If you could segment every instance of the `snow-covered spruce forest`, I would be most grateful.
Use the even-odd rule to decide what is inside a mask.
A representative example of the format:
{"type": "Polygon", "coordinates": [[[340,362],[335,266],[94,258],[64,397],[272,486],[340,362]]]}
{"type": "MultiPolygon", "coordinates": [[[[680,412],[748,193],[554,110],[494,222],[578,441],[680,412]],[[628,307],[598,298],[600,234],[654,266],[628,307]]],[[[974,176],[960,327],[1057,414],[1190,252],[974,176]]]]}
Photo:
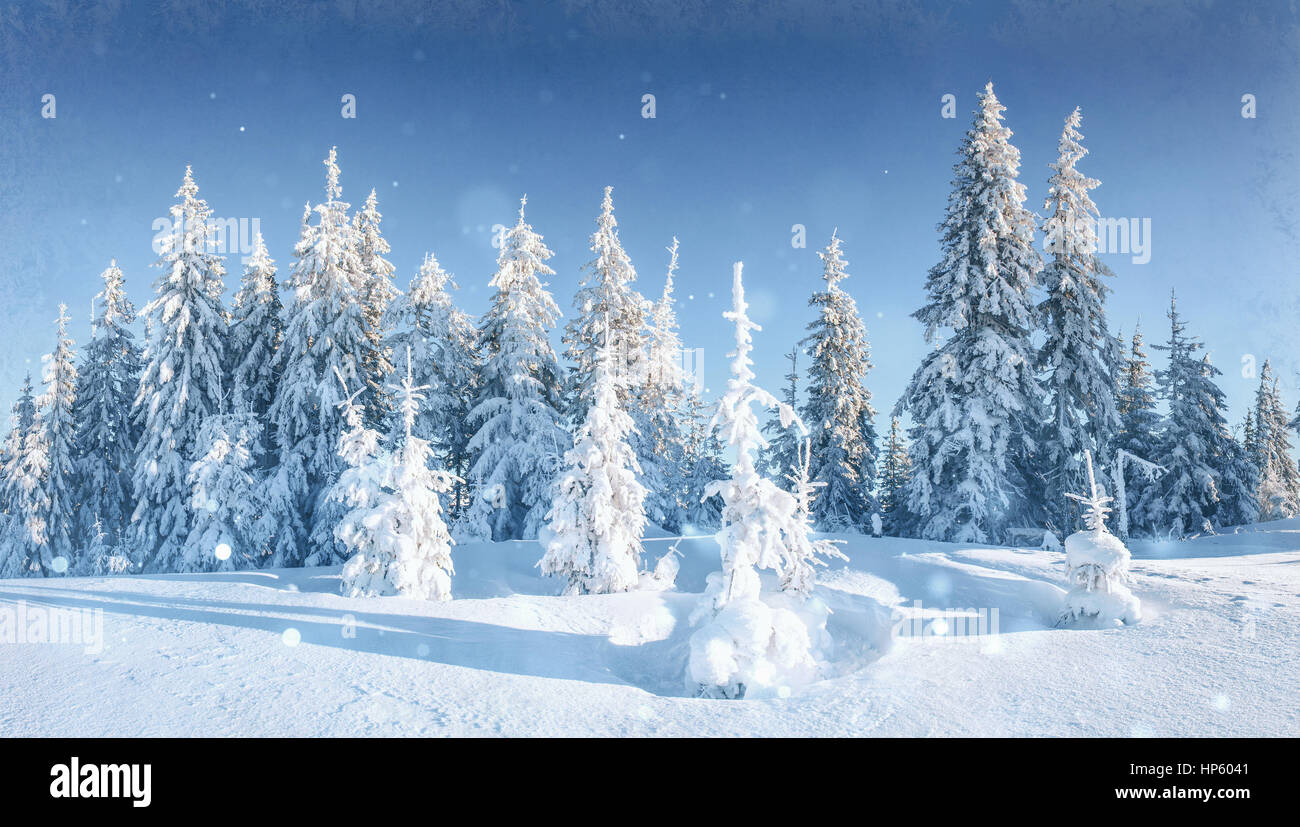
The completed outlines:
{"type": "Polygon", "coordinates": [[[326,158],[324,199],[307,210],[287,268],[259,235],[227,307],[228,263],[214,249],[210,210],[189,168],[176,195],[150,301],[137,311],[114,263],[100,274],[92,337],[79,348],[60,313],[42,374],[24,382],[0,456],[0,578],[211,572],[339,566],[342,596],[451,600],[459,550],[515,540],[558,594],[578,595],[671,589],[682,565],[677,543],[648,553],[649,536],[715,537],[718,557],[693,614],[687,682],[705,695],[727,697],[811,669],[829,607],[811,597],[820,566],[844,554],[827,533],[1067,550],[1070,591],[1060,618],[1137,621],[1138,604],[1128,590],[1129,539],[1183,539],[1300,513],[1300,474],[1288,439],[1300,420],[1289,415],[1267,362],[1253,408],[1231,422],[1215,369],[1171,296],[1165,329],[1118,333],[1105,316],[1113,275],[1098,256],[1093,203],[1078,109],[1066,117],[1040,216],[1028,205],[1018,153],[990,83],[961,144],[918,319],[931,348],[890,413],[870,393],[871,352],[841,241],[832,235],[821,254],[824,286],[809,298],[807,336],[790,344],[788,383],[771,391],[755,386],[749,351],[760,330],[747,315],[742,264],[731,273],[734,342],[728,386],[710,400],[684,374],[673,298],[679,251],[674,239],[656,278],[639,277],[621,244],[611,188],[600,203],[581,288],[565,313],[547,288],[551,254],[520,200],[518,218],[501,239],[488,310],[477,320],[457,307],[454,279],[429,252],[416,276],[399,289],[374,190],[357,209],[344,199],[336,152],[326,158]]]}

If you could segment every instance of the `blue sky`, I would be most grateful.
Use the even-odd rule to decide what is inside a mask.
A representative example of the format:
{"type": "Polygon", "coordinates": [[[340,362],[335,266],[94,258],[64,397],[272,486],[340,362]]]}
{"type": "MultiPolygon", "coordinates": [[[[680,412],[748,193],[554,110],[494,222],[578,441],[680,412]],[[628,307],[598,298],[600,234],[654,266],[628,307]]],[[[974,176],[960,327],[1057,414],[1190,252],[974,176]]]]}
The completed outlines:
{"type": "MultiPolygon", "coordinates": [[[[304,203],[322,198],[324,155],[338,145],[345,199],[357,206],[374,186],[402,288],[431,250],[461,283],[460,304],[473,313],[484,310],[495,260],[491,226],[512,221],[520,194],[528,193],[528,218],[555,252],[552,291],[568,312],[605,184],[613,186],[622,237],[648,296],[660,292],[671,236],[681,240],[680,317],[686,345],[703,348],[706,385],[719,387],[727,369],[730,263],[743,259],[753,314],[765,329],[755,337],[759,377],[774,389],[787,369],[781,357],[802,334],[821,269],[815,254],[838,226],[852,275],[847,284],[868,324],[876,364],[869,380],[882,414],[891,408],[924,351],[920,325],[908,316],[921,304],[958,145],[984,82],[993,80],[1022,159],[1029,207],[1040,212],[1062,122],[1075,105],[1082,107],[1086,173],[1104,182],[1093,194],[1104,216],[1151,219],[1151,257],[1144,265],[1115,254],[1111,325],[1128,332],[1140,316],[1150,342],[1163,339],[1169,290],[1176,286],[1185,318],[1221,367],[1235,422],[1255,387],[1241,368],[1246,355],[1279,363],[1288,406],[1295,403],[1300,362],[1297,193],[1300,183],[1294,136],[1300,133],[1300,21],[1289,3],[1012,3],[901,4],[697,3],[562,4],[286,3],[273,12],[235,1],[217,9],[185,0],[67,14],[22,4],[0,24],[0,403],[7,412],[24,373],[51,347],[58,302],[69,304],[75,339],[85,342],[98,274],[116,257],[138,306],[150,298],[153,220],[166,215],[187,163],[217,217],[257,219],[283,275],[288,272],[304,203]],[[807,227],[808,248],[791,248],[793,224],[807,227]],[[356,95],[356,119],[340,117],[343,94],[356,95]],[[944,94],[956,95],[957,119],[940,117],[944,94]],[[40,117],[45,93],[56,95],[57,118],[40,117]],[[1257,118],[1241,117],[1243,94],[1256,96],[1257,118]],[[656,118],[641,118],[644,93],[656,95],[656,118]]],[[[234,256],[227,262],[232,288],[241,269],[234,256]]]]}

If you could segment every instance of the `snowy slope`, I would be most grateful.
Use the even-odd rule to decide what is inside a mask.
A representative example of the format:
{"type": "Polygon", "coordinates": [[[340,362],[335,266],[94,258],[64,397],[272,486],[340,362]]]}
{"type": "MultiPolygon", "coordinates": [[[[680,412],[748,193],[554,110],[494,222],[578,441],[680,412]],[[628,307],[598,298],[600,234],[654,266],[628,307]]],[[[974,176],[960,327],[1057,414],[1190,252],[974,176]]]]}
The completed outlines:
{"type": "MultiPolygon", "coordinates": [[[[537,576],[535,542],[457,546],[453,602],[437,604],[395,598],[349,599],[338,596],[338,568],[276,570],[223,574],[0,581],[0,613],[18,606],[103,609],[104,651],[90,655],[78,644],[0,644],[0,734],[52,736],[181,735],[1174,735],[1300,735],[1300,520],[1257,526],[1237,534],[1163,545],[1133,543],[1134,592],[1142,600],[1144,621],[1135,627],[1091,631],[1052,629],[1064,590],[1062,553],[856,537],[843,547],[851,559],[824,570],[816,594],[834,610],[828,627],[835,642],[823,681],[785,698],[717,702],[687,697],[683,686],[690,613],[718,556],[712,538],[684,539],[679,591],[557,598],[558,585],[537,576]],[[967,639],[892,637],[891,626],[918,616],[926,625],[947,608],[998,610],[998,634],[967,639]]],[[[646,542],[651,564],[672,542],[659,537],[646,542]]]]}

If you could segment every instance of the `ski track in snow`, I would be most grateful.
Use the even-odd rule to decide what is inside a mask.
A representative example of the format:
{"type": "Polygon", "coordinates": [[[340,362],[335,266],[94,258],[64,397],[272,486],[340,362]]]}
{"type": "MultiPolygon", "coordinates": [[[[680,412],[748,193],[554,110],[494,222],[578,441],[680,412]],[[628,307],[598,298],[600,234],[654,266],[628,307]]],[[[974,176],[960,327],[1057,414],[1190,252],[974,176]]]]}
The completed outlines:
{"type": "MultiPolygon", "coordinates": [[[[1005,735],[1099,736],[1297,736],[1300,728],[1300,523],[1298,518],[1178,543],[1133,543],[1132,589],[1142,602],[1143,622],[1133,627],[1094,630],[1053,628],[1064,592],[1063,553],[842,535],[849,558],[821,570],[816,596],[832,608],[826,678],[786,698],[725,702],[688,697],[684,686],[690,614],[719,555],[712,537],[685,538],[677,591],[558,598],[558,585],[537,575],[538,545],[531,542],[458,545],[452,603],[433,603],[397,598],[347,599],[338,594],[338,568],[271,570],[218,574],[0,581],[0,604],[104,610],[104,648],[97,655],[71,644],[0,644],[0,734],[8,736],[395,736],[399,735],[506,736],[853,736],[1005,735]],[[998,609],[1000,635],[963,640],[890,638],[894,618],[934,619],[937,609],[998,609]],[[291,647],[283,634],[292,627],[302,639],[291,647]]],[[[652,536],[644,558],[652,565],[672,538],[652,536]]]]}

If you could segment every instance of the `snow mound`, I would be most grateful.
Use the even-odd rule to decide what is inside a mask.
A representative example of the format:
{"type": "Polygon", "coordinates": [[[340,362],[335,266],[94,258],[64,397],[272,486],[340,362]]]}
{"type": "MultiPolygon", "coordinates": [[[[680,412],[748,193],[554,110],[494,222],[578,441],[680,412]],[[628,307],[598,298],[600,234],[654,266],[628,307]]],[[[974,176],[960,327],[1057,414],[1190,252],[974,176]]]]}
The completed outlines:
{"type": "Polygon", "coordinates": [[[1090,620],[1100,626],[1137,623],[1141,618],[1140,603],[1127,587],[1129,552],[1122,541],[1104,528],[1077,532],[1067,537],[1065,544],[1068,576],[1072,589],[1066,596],[1061,619],[1062,623],[1090,620]]]}
{"type": "Polygon", "coordinates": [[[1130,557],[1129,551],[1118,537],[1105,530],[1077,532],[1066,538],[1065,547],[1067,566],[1071,569],[1081,568],[1087,565],[1098,566],[1108,572],[1127,567],[1130,557]]]}
{"type": "MultiPolygon", "coordinates": [[[[706,697],[744,698],[787,697],[797,688],[811,683],[817,676],[817,665],[811,653],[812,641],[805,619],[792,609],[767,603],[755,597],[728,603],[692,635],[688,689],[702,687],[706,697]]],[[[824,631],[824,613],[819,630],[824,631]]]]}

